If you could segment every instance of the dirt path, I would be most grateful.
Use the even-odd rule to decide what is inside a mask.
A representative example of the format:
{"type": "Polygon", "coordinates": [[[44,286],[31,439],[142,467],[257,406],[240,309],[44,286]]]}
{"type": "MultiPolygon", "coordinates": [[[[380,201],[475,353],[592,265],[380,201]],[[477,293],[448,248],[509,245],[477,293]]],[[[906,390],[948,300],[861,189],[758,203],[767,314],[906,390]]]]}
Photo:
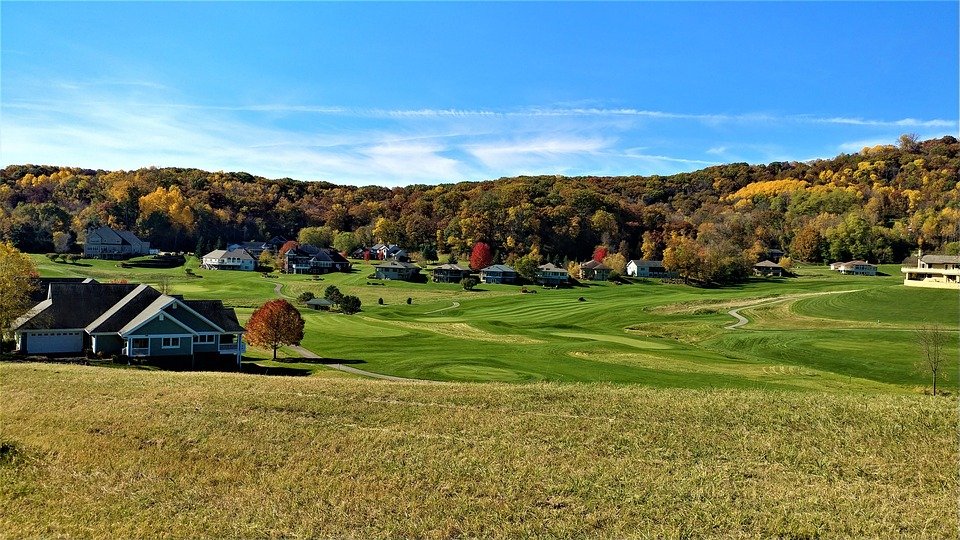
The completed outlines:
{"type": "MultiPolygon", "coordinates": [[[[377,379],[402,382],[423,382],[419,380],[393,376],[365,371],[347,365],[336,363],[338,364],[324,364],[328,367],[345,372],[377,379]]],[[[295,351],[303,358],[318,359],[323,358],[310,351],[300,346],[290,346],[291,349],[295,351]]]]}
{"type": "Polygon", "coordinates": [[[736,319],[736,323],[723,327],[727,330],[733,330],[740,329],[750,321],[739,312],[742,310],[749,309],[761,306],[775,304],[807,297],[835,294],[841,294],[861,291],[862,289],[856,290],[832,291],[813,293],[807,293],[791,295],[778,298],[761,300],[756,303],[729,310],[727,313],[736,319]]]}

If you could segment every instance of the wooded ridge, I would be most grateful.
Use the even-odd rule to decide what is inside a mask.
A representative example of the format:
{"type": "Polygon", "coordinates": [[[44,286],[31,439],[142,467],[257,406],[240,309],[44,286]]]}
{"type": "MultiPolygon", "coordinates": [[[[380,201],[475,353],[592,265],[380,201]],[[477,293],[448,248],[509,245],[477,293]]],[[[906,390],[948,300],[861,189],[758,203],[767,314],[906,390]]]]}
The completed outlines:
{"type": "Polygon", "coordinates": [[[524,176],[487,181],[389,188],[344,186],[322,181],[272,180],[240,172],[215,172],[178,168],[145,168],[133,171],[107,171],[55,166],[9,165],[0,175],[0,237],[29,252],[53,251],[55,235],[81,241],[88,227],[101,224],[129,230],[163,250],[203,251],[231,242],[285,236],[293,239],[302,228],[315,227],[321,238],[359,245],[380,241],[399,244],[413,250],[466,253],[475,242],[488,242],[499,261],[510,262],[524,256],[553,261],[586,260],[599,245],[628,258],[660,258],[668,248],[704,256],[754,256],[769,248],[783,248],[792,258],[808,261],[865,259],[876,262],[897,262],[918,246],[926,250],[957,251],[960,220],[960,143],[952,136],[918,142],[915,136],[903,135],[897,145],[870,146],[857,153],[809,162],[776,162],[765,165],[733,163],[675,175],[603,177],[524,176]]]}

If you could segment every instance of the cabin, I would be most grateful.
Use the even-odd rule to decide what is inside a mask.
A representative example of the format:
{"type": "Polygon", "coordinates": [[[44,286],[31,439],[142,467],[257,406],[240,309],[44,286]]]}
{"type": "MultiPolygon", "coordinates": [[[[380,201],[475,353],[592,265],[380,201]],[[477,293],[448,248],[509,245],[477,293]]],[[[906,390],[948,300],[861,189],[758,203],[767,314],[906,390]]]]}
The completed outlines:
{"type": "Polygon", "coordinates": [[[78,355],[88,350],[101,355],[125,355],[130,357],[193,356],[201,354],[234,357],[239,365],[245,347],[242,339],[245,332],[232,308],[227,308],[218,300],[186,300],[182,297],[166,295],[147,285],[127,284],[103,284],[95,282],[71,283],[53,282],[48,285],[46,297],[13,323],[17,349],[23,354],[78,355]]]}
{"type": "Polygon", "coordinates": [[[122,230],[115,230],[109,227],[103,226],[88,230],[84,244],[83,253],[84,257],[100,259],[123,259],[150,254],[150,243],[141,240],[131,232],[122,230]]]}
{"type": "Polygon", "coordinates": [[[421,269],[418,265],[412,263],[395,260],[389,260],[381,264],[374,266],[376,278],[381,279],[411,281],[418,275],[421,269]]]}
{"type": "Polygon", "coordinates": [[[612,271],[612,268],[598,261],[592,260],[580,264],[580,268],[579,279],[583,280],[600,281],[607,281],[609,278],[612,271]]]}
{"type": "Polygon", "coordinates": [[[481,269],[480,274],[480,281],[489,284],[512,284],[516,282],[518,275],[515,269],[507,265],[497,264],[481,269]]]}
{"type": "Polygon", "coordinates": [[[761,276],[769,276],[782,277],[784,274],[784,268],[778,264],[768,260],[764,260],[755,264],[753,267],[754,275],[761,276]]]}
{"type": "Polygon", "coordinates": [[[328,311],[334,304],[332,301],[325,298],[314,298],[306,302],[307,307],[315,310],[319,310],[328,311]]]}
{"type": "Polygon", "coordinates": [[[566,269],[558,267],[551,263],[548,263],[538,266],[536,273],[536,283],[546,286],[558,286],[567,284],[569,281],[569,274],[566,269]]]}
{"type": "Polygon", "coordinates": [[[440,283],[458,283],[464,278],[470,276],[471,270],[457,264],[450,263],[446,264],[440,265],[433,269],[433,281],[440,283]]]}
{"type": "Polygon", "coordinates": [[[646,278],[668,278],[677,277],[678,273],[668,271],[664,266],[662,261],[656,260],[633,260],[629,261],[626,267],[627,276],[646,278]]]}
{"type": "Polygon", "coordinates": [[[952,289],[960,289],[960,256],[954,255],[940,255],[932,254],[924,255],[922,253],[917,256],[915,265],[906,263],[900,270],[904,275],[904,286],[952,289]]]}

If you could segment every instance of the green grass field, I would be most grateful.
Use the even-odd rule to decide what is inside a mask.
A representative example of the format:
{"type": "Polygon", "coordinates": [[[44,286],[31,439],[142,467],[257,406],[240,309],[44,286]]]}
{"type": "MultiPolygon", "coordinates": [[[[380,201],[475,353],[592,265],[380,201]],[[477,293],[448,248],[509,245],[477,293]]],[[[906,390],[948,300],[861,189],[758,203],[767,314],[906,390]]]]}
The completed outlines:
{"type": "MultiPolygon", "coordinates": [[[[528,287],[537,294],[521,294],[518,286],[481,285],[471,293],[454,284],[388,282],[373,286],[370,265],[361,263],[353,274],[328,274],[318,281],[306,276],[263,277],[258,273],[201,270],[188,260],[198,277],[188,277],[182,270],[120,269],[115,262],[85,260],[78,266],[34,257],[42,275],[88,276],[105,281],[120,279],[154,284],[162,274],[172,276],[173,292],[192,298],[218,298],[235,307],[243,320],[261,303],[276,296],[275,287],[280,284],[280,295],[291,300],[306,290],[319,295],[331,284],[362,299],[363,311],[355,316],[302,310],[307,323],[304,347],[326,358],[341,360],[364,370],[410,378],[452,381],[639,383],[652,386],[695,388],[754,388],[897,393],[918,391],[929,385],[929,377],[913,367],[920,354],[912,333],[921,321],[936,322],[955,330],[958,324],[958,293],[902,287],[898,266],[881,267],[887,276],[870,277],[842,276],[821,267],[798,268],[799,278],[757,280],[725,289],[700,289],[651,281],[626,285],[600,284],[556,290],[528,287]],[[726,311],[740,307],[751,322],[737,330],[724,329],[735,321],[726,311]],[[781,300],[751,308],[752,303],[781,300]]],[[[950,361],[940,387],[957,392],[957,362],[950,361]]],[[[299,362],[293,357],[287,365],[310,372],[329,371],[322,364],[299,362]]],[[[952,332],[947,358],[958,358],[957,336],[952,332]]],[[[262,364],[265,352],[252,349],[248,359],[262,364]]]]}
{"type": "MultiPolygon", "coordinates": [[[[227,373],[183,373],[46,364],[0,363],[0,537],[5,538],[726,538],[955,538],[958,528],[956,505],[958,495],[955,400],[912,395],[810,393],[756,389],[677,389],[595,383],[486,384],[394,382],[323,377],[266,377],[227,373]]],[[[611,342],[621,354],[651,350],[611,342]]]]}

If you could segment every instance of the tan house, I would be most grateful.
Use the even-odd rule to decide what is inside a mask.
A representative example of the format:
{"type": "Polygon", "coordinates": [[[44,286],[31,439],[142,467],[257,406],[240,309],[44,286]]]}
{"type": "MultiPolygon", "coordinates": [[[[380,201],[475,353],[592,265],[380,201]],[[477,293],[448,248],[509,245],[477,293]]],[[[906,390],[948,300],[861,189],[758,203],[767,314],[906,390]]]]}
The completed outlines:
{"type": "Polygon", "coordinates": [[[580,267],[579,279],[583,280],[602,281],[608,280],[612,269],[608,266],[595,260],[591,260],[581,264],[580,267]]]}
{"type": "Polygon", "coordinates": [[[875,276],[877,273],[877,266],[862,260],[853,260],[855,261],[830,263],[830,269],[845,274],[860,275],[875,276]]]}
{"type": "Polygon", "coordinates": [[[765,259],[764,261],[759,262],[753,266],[754,274],[760,276],[771,276],[782,277],[784,269],[778,264],[765,259]]]}
{"type": "Polygon", "coordinates": [[[921,255],[917,258],[916,267],[908,266],[901,267],[901,271],[904,275],[904,286],[953,289],[960,289],[960,256],[938,255],[921,255]]]}

